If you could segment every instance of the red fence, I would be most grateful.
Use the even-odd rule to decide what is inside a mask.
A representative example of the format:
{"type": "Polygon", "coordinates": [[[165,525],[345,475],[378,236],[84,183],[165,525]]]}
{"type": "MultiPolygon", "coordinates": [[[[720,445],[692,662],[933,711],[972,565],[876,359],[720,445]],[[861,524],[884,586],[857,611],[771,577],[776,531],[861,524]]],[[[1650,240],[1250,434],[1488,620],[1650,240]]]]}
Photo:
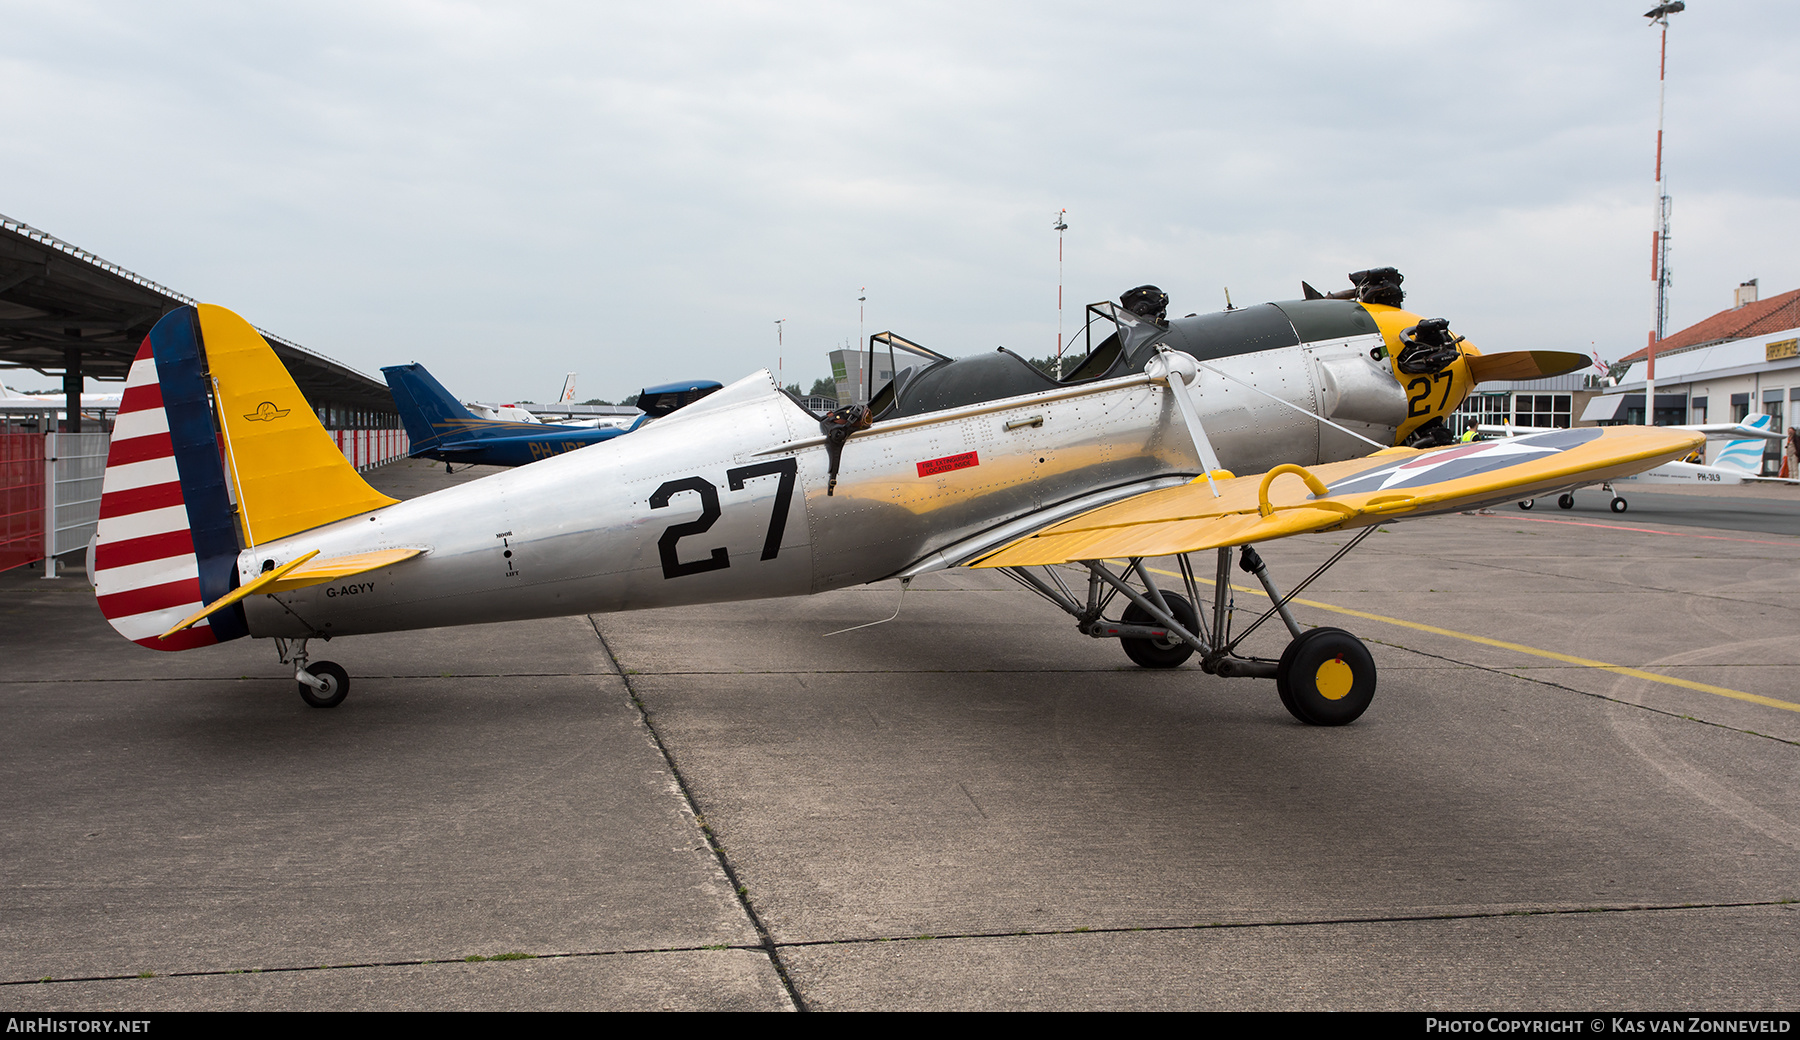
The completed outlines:
{"type": "MultiPolygon", "coordinates": [[[[45,558],[46,447],[43,433],[0,426],[0,571],[45,558]]],[[[105,464],[106,448],[104,438],[97,447],[88,447],[79,458],[72,456],[60,462],[57,480],[57,550],[66,552],[85,543],[97,515],[98,481],[105,464]]],[[[329,430],[330,435],[356,469],[362,472],[406,456],[411,446],[403,430],[329,430]]],[[[87,434],[58,434],[58,443],[87,434]]]]}
{"type": "Polygon", "coordinates": [[[43,558],[45,461],[44,435],[33,431],[0,429],[0,571],[43,558]]]}
{"type": "Polygon", "coordinates": [[[346,457],[358,471],[363,471],[405,457],[411,448],[405,431],[396,429],[364,429],[360,430],[328,430],[346,457]]]}

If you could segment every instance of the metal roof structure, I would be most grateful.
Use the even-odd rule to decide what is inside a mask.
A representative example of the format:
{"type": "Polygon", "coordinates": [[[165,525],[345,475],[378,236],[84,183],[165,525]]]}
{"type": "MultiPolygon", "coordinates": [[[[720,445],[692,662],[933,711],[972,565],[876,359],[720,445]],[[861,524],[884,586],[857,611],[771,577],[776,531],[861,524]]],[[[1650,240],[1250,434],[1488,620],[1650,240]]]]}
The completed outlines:
{"type": "MultiPolygon", "coordinates": [[[[15,219],[0,214],[0,369],[28,369],[61,376],[73,369],[81,375],[122,381],[149,329],[167,312],[198,301],[15,219]]],[[[260,329],[312,405],[386,414],[395,411],[391,393],[384,382],[260,329]]]]}

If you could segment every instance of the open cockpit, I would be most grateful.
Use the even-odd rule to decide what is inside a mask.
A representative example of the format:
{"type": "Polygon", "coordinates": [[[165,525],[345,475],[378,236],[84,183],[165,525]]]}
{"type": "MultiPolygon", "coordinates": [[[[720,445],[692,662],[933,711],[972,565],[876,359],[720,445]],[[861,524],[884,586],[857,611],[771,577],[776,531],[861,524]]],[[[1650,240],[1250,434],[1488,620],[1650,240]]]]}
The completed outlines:
{"type": "Polygon", "coordinates": [[[1321,299],[1272,303],[1169,319],[1163,313],[1167,297],[1153,287],[1145,286],[1127,293],[1120,300],[1087,304],[1083,328],[1070,339],[1077,348],[1062,358],[1060,378],[1008,348],[955,359],[887,331],[868,338],[870,384],[863,389],[870,419],[876,423],[1142,372],[1159,347],[1165,346],[1205,361],[1325,340],[1335,340],[1380,333],[1374,318],[1355,300],[1321,299]],[[876,384],[872,376],[878,367],[893,374],[885,383],[876,384]]]}

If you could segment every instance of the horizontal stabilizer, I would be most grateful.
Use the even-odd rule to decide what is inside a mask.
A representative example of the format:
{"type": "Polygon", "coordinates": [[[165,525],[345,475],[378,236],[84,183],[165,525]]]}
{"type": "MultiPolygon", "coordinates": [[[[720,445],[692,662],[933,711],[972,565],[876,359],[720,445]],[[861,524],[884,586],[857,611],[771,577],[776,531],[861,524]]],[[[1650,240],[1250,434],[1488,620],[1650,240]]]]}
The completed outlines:
{"type": "Polygon", "coordinates": [[[1154,557],[1250,543],[1315,531],[1352,529],[1390,521],[1472,509],[1632,474],[1681,457],[1703,443],[1702,435],[1663,428],[1589,426],[1423,451],[1392,447],[1360,459],[1311,467],[1279,466],[1265,474],[1216,481],[1219,498],[1201,481],[1134,497],[1047,527],[973,563],[978,567],[1034,566],[1119,557],[1154,557]]]}
{"type": "Polygon", "coordinates": [[[1684,425],[1675,428],[1702,433],[1710,439],[1745,439],[1758,438],[1769,441],[1780,441],[1785,439],[1786,433],[1769,428],[1766,424],[1768,419],[1767,415],[1759,415],[1755,419],[1764,422],[1761,426],[1753,425],[1748,421],[1736,423],[1719,423],[1684,425]]]}
{"type": "Polygon", "coordinates": [[[318,550],[309,552],[286,564],[265,572],[253,581],[241,586],[165,631],[159,638],[164,639],[197,623],[215,612],[256,594],[271,594],[327,583],[396,564],[425,552],[424,548],[410,547],[344,555],[318,560],[318,550]]]}
{"type": "Polygon", "coordinates": [[[1545,378],[1576,372],[1593,364],[1593,360],[1586,355],[1572,352],[1548,350],[1526,350],[1467,356],[1470,373],[1476,383],[1492,381],[1518,381],[1545,378]]]}
{"type": "Polygon", "coordinates": [[[271,594],[330,582],[390,566],[420,555],[428,551],[420,546],[380,550],[312,560],[291,571],[263,591],[271,594]]]}

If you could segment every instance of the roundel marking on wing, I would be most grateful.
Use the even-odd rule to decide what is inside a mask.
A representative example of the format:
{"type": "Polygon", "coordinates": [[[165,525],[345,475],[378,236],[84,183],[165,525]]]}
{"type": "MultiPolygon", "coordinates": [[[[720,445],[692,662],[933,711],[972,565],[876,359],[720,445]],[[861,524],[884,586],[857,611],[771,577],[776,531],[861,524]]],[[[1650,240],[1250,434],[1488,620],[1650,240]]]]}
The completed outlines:
{"type": "Polygon", "coordinates": [[[1501,440],[1479,442],[1425,454],[1349,477],[1327,486],[1333,495],[1416,487],[1499,470],[1522,462],[1558,454],[1594,440],[1603,434],[1599,427],[1550,431],[1501,440]]]}

